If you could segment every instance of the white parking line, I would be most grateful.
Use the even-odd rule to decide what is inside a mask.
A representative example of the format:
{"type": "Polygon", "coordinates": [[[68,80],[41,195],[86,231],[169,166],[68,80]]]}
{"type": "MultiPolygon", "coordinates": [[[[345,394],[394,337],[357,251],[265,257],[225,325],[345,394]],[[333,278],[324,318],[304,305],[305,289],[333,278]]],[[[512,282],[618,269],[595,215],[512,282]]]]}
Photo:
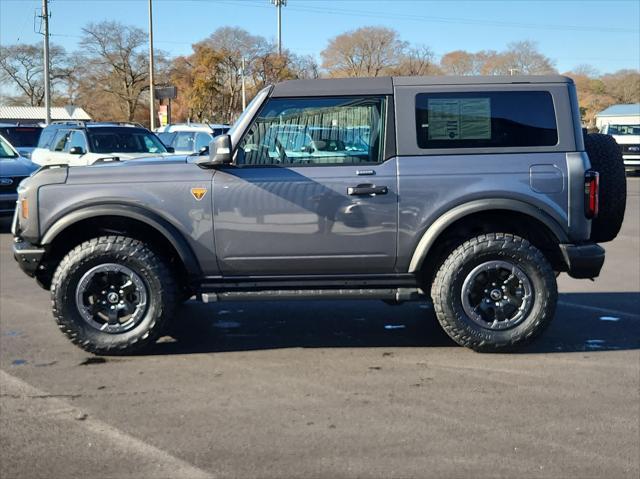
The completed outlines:
{"type": "Polygon", "coordinates": [[[67,421],[75,427],[82,427],[94,434],[102,437],[113,443],[116,448],[123,450],[128,454],[135,453],[145,458],[156,467],[172,472],[172,477],[181,477],[197,479],[213,478],[213,475],[166,452],[131,436],[108,424],[86,415],[78,408],[63,400],[49,396],[46,392],[38,389],[5,371],[0,370],[0,389],[4,395],[13,396],[18,396],[26,402],[31,397],[47,398],[38,401],[37,416],[44,417],[54,415],[58,420],[67,421]],[[78,421],[79,416],[87,419],[78,421]]]}
{"type": "Polygon", "coordinates": [[[640,315],[622,311],[594,306],[586,305],[570,302],[560,300],[558,303],[560,305],[589,310],[613,315],[629,317],[637,319],[640,318],[640,315]]]}

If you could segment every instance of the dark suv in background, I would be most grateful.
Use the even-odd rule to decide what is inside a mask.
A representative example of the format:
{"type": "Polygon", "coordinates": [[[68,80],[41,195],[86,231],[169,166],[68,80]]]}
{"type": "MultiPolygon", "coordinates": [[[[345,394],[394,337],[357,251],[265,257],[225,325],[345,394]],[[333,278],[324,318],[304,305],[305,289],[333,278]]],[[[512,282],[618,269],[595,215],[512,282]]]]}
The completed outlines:
{"type": "Polygon", "coordinates": [[[0,135],[4,137],[17,151],[22,157],[29,159],[39,140],[42,129],[39,124],[0,123],[0,135]]]}

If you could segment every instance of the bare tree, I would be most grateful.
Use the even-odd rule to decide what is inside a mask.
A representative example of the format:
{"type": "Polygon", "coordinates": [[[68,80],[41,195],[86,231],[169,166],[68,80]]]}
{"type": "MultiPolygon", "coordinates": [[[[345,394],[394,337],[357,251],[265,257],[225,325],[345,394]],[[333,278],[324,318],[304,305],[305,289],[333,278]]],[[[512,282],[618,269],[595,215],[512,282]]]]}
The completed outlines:
{"type": "Polygon", "coordinates": [[[478,73],[475,56],[474,54],[461,50],[456,50],[443,55],[440,62],[440,65],[444,73],[451,75],[473,75],[478,73]]]}
{"type": "Polygon", "coordinates": [[[507,45],[507,49],[504,54],[510,64],[509,68],[516,70],[518,74],[525,74],[536,75],[558,73],[553,65],[553,61],[538,51],[536,43],[528,40],[513,42],[507,45]]]}
{"type": "Polygon", "coordinates": [[[437,75],[443,72],[437,65],[435,61],[435,55],[429,47],[425,46],[418,46],[416,47],[409,47],[405,48],[398,65],[394,70],[394,74],[412,76],[437,75]]]}
{"type": "Polygon", "coordinates": [[[148,91],[148,61],[145,47],[147,43],[146,34],[142,29],[110,21],[105,21],[98,23],[92,23],[83,28],[83,37],[80,43],[86,63],[85,69],[86,73],[83,78],[84,88],[93,89],[104,92],[117,101],[126,121],[132,121],[142,100],[143,92],[148,91]]]}
{"type": "MultiPolygon", "coordinates": [[[[42,106],[44,101],[43,54],[42,44],[16,44],[8,46],[0,46],[0,83],[16,86],[21,95],[11,99],[12,104],[27,104],[31,106],[42,106]]],[[[50,76],[53,88],[70,73],[66,66],[66,56],[65,51],[61,46],[51,45],[50,50],[50,76]]]]}
{"type": "Polygon", "coordinates": [[[323,68],[333,77],[360,77],[364,76],[375,77],[385,74],[391,69],[398,66],[399,61],[408,45],[399,39],[398,33],[394,30],[382,27],[363,27],[337,36],[331,39],[328,45],[321,53],[323,68]]]}

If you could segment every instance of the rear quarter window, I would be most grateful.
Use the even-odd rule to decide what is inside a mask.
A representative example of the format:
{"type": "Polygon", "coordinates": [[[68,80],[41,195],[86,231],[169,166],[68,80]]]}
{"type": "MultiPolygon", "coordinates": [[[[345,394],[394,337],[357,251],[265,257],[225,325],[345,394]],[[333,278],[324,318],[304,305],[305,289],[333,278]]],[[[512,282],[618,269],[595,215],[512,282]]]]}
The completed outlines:
{"type": "Polygon", "coordinates": [[[431,93],[420,93],[416,95],[416,123],[417,141],[420,148],[425,149],[470,148],[492,148],[553,146],[558,143],[558,136],[553,98],[548,91],[480,92],[431,93]]]}

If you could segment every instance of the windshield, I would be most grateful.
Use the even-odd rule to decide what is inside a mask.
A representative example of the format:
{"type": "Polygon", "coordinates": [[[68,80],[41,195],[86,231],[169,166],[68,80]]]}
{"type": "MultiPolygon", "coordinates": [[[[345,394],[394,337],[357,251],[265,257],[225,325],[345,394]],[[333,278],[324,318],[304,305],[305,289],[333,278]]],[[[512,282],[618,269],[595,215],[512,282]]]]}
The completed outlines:
{"type": "Polygon", "coordinates": [[[611,124],[613,125],[608,125],[607,133],[610,135],[640,135],[640,125],[615,125],[611,124]]]}
{"type": "Polygon", "coordinates": [[[117,129],[90,129],[89,140],[92,152],[97,153],[166,153],[167,151],[165,147],[157,137],[149,132],[140,129],[121,128],[117,129]]]}
{"type": "Polygon", "coordinates": [[[0,129],[0,133],[15,147],[36,147],[42,130],[38,127],[4,127],[0,129]]]}
{"type": "Polygon", "coordinates": [[[15,152],[11,147],[4,139],[5,138],[0,137],[0,158],[17,158],[18,155],[15,152]]]}

